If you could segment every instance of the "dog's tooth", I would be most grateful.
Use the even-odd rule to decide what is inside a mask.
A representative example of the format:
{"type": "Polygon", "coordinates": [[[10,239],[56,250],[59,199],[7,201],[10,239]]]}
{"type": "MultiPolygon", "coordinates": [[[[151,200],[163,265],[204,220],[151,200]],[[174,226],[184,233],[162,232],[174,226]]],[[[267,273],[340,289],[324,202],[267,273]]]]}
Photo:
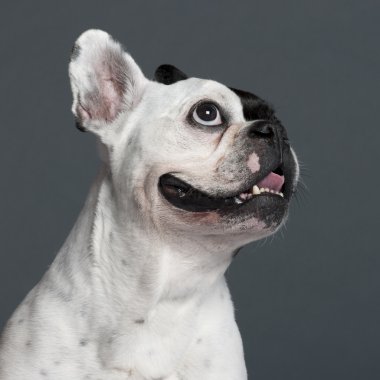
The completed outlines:
{"type": "Polygon", "coordinates": [[[260,193],[266,192],[265,191],[265,189],[264,188],[260,188],[260,193]]]}
{"type": "Polygon", "coordinates": [[[270,192],[269,188],[265,188],[265,192],[270,192]]]}
{"type": "Polygon", "coordinates": [[[282,197],[284,197],[284,194],[281,192],[278,194],[282,197]]]}
{"type": "Polygon", "coordinates": [[[234,199],[235,203],[240,204],[244,203],[243,202],[238,196],[235,196],[234,199]]]}
{"type": "Polygon", "coordinates": [[[238,196],[242,201],[243,199],[243,201],[247,199],[248,195],[248,193],[242,193],[238,196]]]}
{"type": "Polygon", "coordinates": [[[259,195],[261,192],[257,185],[254,185],[252,191],[254,195],[259,195]]]}

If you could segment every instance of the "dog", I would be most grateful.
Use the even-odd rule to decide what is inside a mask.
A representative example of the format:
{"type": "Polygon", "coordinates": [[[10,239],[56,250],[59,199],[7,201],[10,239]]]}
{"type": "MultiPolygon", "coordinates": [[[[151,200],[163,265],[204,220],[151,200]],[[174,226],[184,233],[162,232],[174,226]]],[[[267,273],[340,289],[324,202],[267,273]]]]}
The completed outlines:
{"type": "Polygon", "coordinates": [[[72,108],[78,129],[96,134],[101,148],[102,167],[75,225],[54,261],[42,279],[13,313],[3,332],[0,347],[0,380],[245,380],[247,376],[241,338],[234,316],[233,306],[224,275],[239,248],[248,243],[273,234],[283,225],[288,215],[289,203],[297,186],[299,166],[285,129],[268,103],[255,95],[214,81],[189,77],[172,65],[160,65],[152,80],[147,79],[131,56],[107,32],[92,29],[82,33],[73,47],[69,68],[73,100],[72,108]]]}

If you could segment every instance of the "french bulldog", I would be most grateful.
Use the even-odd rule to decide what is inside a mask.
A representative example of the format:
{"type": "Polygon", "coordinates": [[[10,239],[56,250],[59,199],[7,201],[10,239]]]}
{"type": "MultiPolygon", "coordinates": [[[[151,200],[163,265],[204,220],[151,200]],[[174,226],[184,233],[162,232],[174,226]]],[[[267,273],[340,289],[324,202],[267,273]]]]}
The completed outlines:
{"type": "Polygon", "coordinates": [[[238,249],[248,243],[277,232],[287,218],[289,205],[299,177],[297,158],[289,143],[286,131],[269,104],[254,94],[226,86],[215,81],[189,77],[172,65],[161,65],[152,80],[147,79],[133,59],[109,34],[100,30],[88,30],[79,37],[73,48],[69,69],[73,98],[72,108],[78,128],[96,134],[101,147],[102,167],[75,225],[48,271],[11,316],[3,332],[0,347],[0,380],[247,380],[241,337],[235,320],[233,306],[224,275],[238,249]]]}

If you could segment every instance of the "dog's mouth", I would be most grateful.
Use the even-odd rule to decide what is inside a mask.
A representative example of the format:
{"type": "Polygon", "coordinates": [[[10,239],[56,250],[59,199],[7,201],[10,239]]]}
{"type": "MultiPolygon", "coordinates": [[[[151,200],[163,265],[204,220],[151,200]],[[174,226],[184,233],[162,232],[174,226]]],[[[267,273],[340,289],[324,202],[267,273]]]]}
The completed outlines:
{"type": "Polygon", "coordinates": [[[255,203],[255,200],[263,201],[265,197],[272,202],[287,203],[290,197],[291,193],[281,165],[274,170],[267,173],[263,173],[244,189],[226,197],[220,197],[211,195],[197,189],[188,183],[169,173],[161,176],[159,180],[159,189],[164,198],[174,206],[183,210],[195,212],[226,211],[233,210],[255,203]]]}

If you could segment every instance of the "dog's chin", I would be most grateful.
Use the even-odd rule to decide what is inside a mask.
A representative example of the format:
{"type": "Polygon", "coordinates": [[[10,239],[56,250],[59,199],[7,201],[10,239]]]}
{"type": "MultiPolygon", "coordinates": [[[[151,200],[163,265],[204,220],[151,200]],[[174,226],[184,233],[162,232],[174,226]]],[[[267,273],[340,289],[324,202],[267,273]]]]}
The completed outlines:
{"type": "Polygon", "coordinates": [[[257,234],[257,238],[262,238],[276,231],[282,222],[286,219],[291,192],[289,185],[285,182],[281,188],[271,189],[267,188],[261,189],[250,183],[249,188],[224,197],[207,194],[169,173],[160,177],[159,184],[159,191],[163,200],[183,222],[191,225],[196,231],[199,226],[209,232],[217,233],[217,231],[257,234]],[[257,187],[254,192],[252,186],[257,187]]]}

